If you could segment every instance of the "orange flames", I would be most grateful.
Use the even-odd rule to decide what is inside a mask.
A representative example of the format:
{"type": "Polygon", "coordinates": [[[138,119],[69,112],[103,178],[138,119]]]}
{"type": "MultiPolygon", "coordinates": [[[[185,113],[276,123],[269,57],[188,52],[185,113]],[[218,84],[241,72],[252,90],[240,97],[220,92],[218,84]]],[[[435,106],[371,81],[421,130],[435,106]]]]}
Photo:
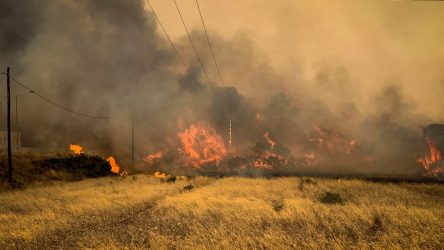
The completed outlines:
{"type": "Polygon", "coordinates": [[[250,165],[255,168],[268,169],[272,169],[276,166],[284,166],[288,164],[288,160],[284,157],[278,154],[267,151],[266,151],[251,162],[250,165]]]}
{"type": "Polygon", "coordinates": [[[267,130],[264,135],[265,140],[270,144],[271,149],[275,148],[274,147],[277,143],[275,141],[271,140],[269,136],[269,132],[267,130]]]}
{"type": "Polygon", "coordinates": [[[111,172],[118,174],[120,173],[120,167],[117,163],[117,162],[113,156],[111,156],[107,158],[107,160],[111,167],[111,172]]]}
{"type": "Polygon", "coordinates": [[[70,144],[69,149],[71,150],[73,154],[78,155],[82,154],[83,152],[83,148],[79,145],[74,144],[70,144]]]}
{"type": "Polygon", "coordinates": [[[156,171],[154,174],[155,177],[158,178],[166,178],[171,176],[167,174],[159,171],[156,171]]]}
{"type": "Polygon", "coordinates": [[[330,129],[326,129],[318,127],[316,127],[315,132],[315,136],[309,138],[309,141],[316,143],[318,147],[324,147],[330,155],[334,154],[339,153],[351,154],[353,150],[354,150],[356,146],[356,142],[354,139],[350,140],[345,139],[341,134],[330,129]]]}
{"type": "Polygon", "coordinates": [[[444,163],[440,166],[436,166],[437,163],[442,160],[442,156],[440,151],[439,150],[436,145],[434,145],[431,139],[427,138],[426,137],[426,142],[428,146],[429,151],[429,155],[427,155],[423,157],[418,158],[418,162],[422,165],[424,171],[424,175],[431,176],[435,176],[439,174],[444,174],[444,163]]]}
{"type": "Polygon", "coordinates": [[[202,124],[191,124],[185,131],[177,133],[180,141],[181,147],[177,150],[184,156],[190,166],[198,168],[206,164],[211,163],[219,164],[221,162],[227,151],[222,138],[217,134],[215,130],[206,126],[202,124]]]}
{"type": "Polygon", "coordinates": [[[305,153],[304,156],[305,161],[307,165],[308,166],[312,166],[316,164],[316,160],[317,160],[315,155],[312,151],[311,153],[305,153]]]}
{"type": "Polygon", "coordinates": [[[165,151],[159,151],[157,152],[156,152],[145,157],[144,160],[145,161],[149,163],[153,163],[159,160],[163,156],[164,152],[165,151]]]}
{"type": "Polygon", "coordinates": [[[276,142],[270,138],[269,133],[270,132],[266,131],[263,136],[263,137],[268,144],[269,144],[269,148],[259,153],[256,153],[256,157],[251,163],[250,161],[250,166],[254,168],[267,169],[272,169],[275,167],[280,166],[284,166],[288,164],[288,160],[283,156],[275,152],[275,147],[278,143],[276,142]]]}

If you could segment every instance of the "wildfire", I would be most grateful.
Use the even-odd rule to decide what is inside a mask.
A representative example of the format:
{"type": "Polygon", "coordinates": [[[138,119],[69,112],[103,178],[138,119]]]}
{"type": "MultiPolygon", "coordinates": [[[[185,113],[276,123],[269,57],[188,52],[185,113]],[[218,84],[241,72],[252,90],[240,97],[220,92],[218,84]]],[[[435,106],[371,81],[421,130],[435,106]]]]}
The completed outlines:
{"type": "Polygon", "coordinates": [[[170,176],[171,175],[169,175],[165,173],[159,172],[161,171],[156,171],[154,174],[155,177],[158,178],[166,178],[170,176]]]}
{"type": "Polygon", "coordinates": [[[179,141],[180,139],[181,146],[178,150],[185,157],[187,161],[192,167],[199,168],[208,163],[213,163],[217,164],[221,162],[227,151],[223,140],[216,132],[215,130],[206,126],[202,124],[192,124],[184,131],[178,133],[179,141]]]}
{"type": "Polygon", "coordinates": [[[255,159],[250,163],[251,166],[255,168],[269,169],[273,169],[276,166],[284,166],[288,164],[288,160],[282,156],[272,152],[266,151],[266,152],[262,154],[255,159]]]}
{"type": "Polygon", "coordinates": [[[78,155],[82,154],[83,152],[83,148],[79,145],[74,144],[70,144],[69,149],[71,150],[73,154],[78,155]]]}
{"type": "Polygon", "coordinates": [[[440,151],[437,147],[437,146],[433,144],[432,140],[430,138],[426,138],[426,142],[428,146],[429,151],[429,155],[427,155],[423,157],[418,158],[418,161],[422,166],[424,170],[424,174],[427,175],[431,176],[435,176],[439,174],[444,174],[444,163],[440,166],[436,166],[436,164],[442,160],[442,155],[440,151]]]}
{"type": "Polygon", "coordinates": [[[120,167],[117,163],[117,162],[113,156],[111,156],[107,158],[107,160],[111,167],[111,172],[118,174],[120,173],[120,167]]]}
{"type": "Polygon", "coordinates": [[[305,153],[304,156],[305,161],[308,166],[313,166],[316,162],[316,157],[314,153],[313,152],[311,153],[305,153]]]}
{"type": "Polygon", "coordinates": [[[149,163],[153,163],[160,159],[161,159],[162,155],[163,157],[164,151],[159,151],[157,152],[156,152],[145,157],[144,160],[145,161],[149,163]]]}
{"type": "Polygon", "coordinates": [[[275,141],[271,140],[269,136],[269,132],[268,131],[264,133],[264,137],[266,141],[270,144],[271,149],[275,148],[274,147],[277,143],[275,141]]]}
{"type": "Polygon", "coordinates": [[[356,142],[354,139],[350,140],[345,139],[341,134],[333,130],[316,127],[315,132],[315,136],[309,138],[308,140],[317,144],[317,146],[325,148],[330,155],[334,154],[339,153],[351,154],[353,150],[354,150],[356,146],[356,142]]]}

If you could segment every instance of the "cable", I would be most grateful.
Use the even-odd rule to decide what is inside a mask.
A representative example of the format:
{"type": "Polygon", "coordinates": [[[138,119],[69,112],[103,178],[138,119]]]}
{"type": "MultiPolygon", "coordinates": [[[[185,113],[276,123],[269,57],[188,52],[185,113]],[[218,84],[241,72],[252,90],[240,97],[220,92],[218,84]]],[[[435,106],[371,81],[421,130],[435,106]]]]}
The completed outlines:
{"type": "Polygon", "coordinates": [[[199,63],[202,68],[203,71],[213,90],[214,92],[215,90],[213,84],[208,75],[200,57],[194,44],[192,39],[191,38],[189,31],[184,21],[183,17],[181,13],[178,5],[176,1],[177,0],[174,0],[175,5],[181,20],[183,25],[185,29],[189,40],[195,53],[199,63]]]}
{"type": "Polygon", "coordinates": [[[31,89],[26,86],[14,78],[12,77],[10,77],[12,80],[18,84],[31,93],[39,97],[45,101],[55,106],[64,110],[80,116],[97,119],[110,119],[113,117],[105,116],[95,116],[83,113],[78,112],[59,104],[45,97],[31,89]]]}
{"type": "Polygon", "coordinates": [[[202,87],[199,83],[194,75],[189,68],[180,54],[177,48],[172,41],[165,28],[161,22],[154,9],[149,1],[150,0],[146,0],[146,1],[150,8],[159,25],[163,31],[167,39],[173,48],[177,56],[186,69],[189,75],[192,76],[192,77],[196,84],[199,89],[204,93],[207,98],[209,98],[209,96],[208,94],[202,87]]]}
{"type": "Polygon", "coordinates": [[[212,57],[216,67],[219,78],[223,87],[225,87],[225,84],[220,72],[219,67],[215,58],[214,52],[210,41],[208,33],[206,27],[201,10],[199,4],[198,0],[196,0],[197,9],[198,9],[201,20],[206,36],[208,44],[210,48],[212,57]]]}
{"type": "MultiPolygon", "coordinates": [[[[224,81],[220,72],[220,69],[217,62],[215,58],[214,52],[206,27],[200,6],[198,0],[195,0],[196,4],[200,17],[203,27],[207,40],[211,53],[213,61],[216,67],[219,78],[222,86],[226,88],[225,82],[224,81]]],[[[233,112],[232,110],[233,108],[231,104],[229,96],[225,89],[223,91],[223,92],[227,102],[228,102],[229,107],[229,115],[228,113],[229,119],[229,137],[228,141],[230,148],[232,145],[232,122],[233,112]]]]}

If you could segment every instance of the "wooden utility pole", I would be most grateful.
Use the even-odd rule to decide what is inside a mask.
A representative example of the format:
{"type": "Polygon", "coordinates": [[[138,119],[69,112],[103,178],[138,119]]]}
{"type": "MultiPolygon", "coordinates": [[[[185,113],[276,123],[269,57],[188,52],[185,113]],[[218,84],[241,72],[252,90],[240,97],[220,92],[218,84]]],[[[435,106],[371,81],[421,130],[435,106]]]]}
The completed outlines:
{"type": "Polygon", "coordinates": [[[132,140],[131,151],[132,149],[131,156],[131,169],[134,170],[134,162],[135,156],[134,152],[135,148],[134,143],[134,125],[133,116],[131,119],[131,132],[132,140]]]}
{"type": "Polygon", "coordinates": [[[11,135],[11,120],[10,93],[10,69],[11,68],[7,67],[7,128],[8,152],[8,171],[9,169],[8,178],[9,182],[12,186],[13,182],[13,178],[12,171],[13,171],[12,166],[12,154],[11,135]]]}

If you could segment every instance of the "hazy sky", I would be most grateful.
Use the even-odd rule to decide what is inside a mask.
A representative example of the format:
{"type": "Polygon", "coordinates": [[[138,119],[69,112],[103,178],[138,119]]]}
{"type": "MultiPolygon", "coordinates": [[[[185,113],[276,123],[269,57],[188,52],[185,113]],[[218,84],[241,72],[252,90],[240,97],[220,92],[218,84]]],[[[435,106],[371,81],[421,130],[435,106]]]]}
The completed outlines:
{"type": "MultiPolygon", "coordinates": [[[[254,43],[270,60],[273,67],[278,73],[289,77],[302,78],[310,82],[318,66],[327,60],[344,65],[351,75],[363,89],[371,91],[388,82],[394,82],[401,85],[407,94],[416,101],[420,112],[442,121],[444,117],[444,99],[442,95],[444,91],[444,3],[430,1],[422,2],[396,2],[374,1],[370,2],[340,1],[301,1],[281,0],[277,1],[253,0],[234,1],[232,0],[220,1],[199,0],[200,5],[209,30],[214,34],[216,32],[228,40],[241,35],[249,37],[254,43]]],[[[185,34],[173,1],[151,0],[153,6],[169,32],[176,39],[185,34]]],[[[195,2],[194,0],[177,0],[183,12],[186,23],[192,28],[202,29],[195,2]]]]}

